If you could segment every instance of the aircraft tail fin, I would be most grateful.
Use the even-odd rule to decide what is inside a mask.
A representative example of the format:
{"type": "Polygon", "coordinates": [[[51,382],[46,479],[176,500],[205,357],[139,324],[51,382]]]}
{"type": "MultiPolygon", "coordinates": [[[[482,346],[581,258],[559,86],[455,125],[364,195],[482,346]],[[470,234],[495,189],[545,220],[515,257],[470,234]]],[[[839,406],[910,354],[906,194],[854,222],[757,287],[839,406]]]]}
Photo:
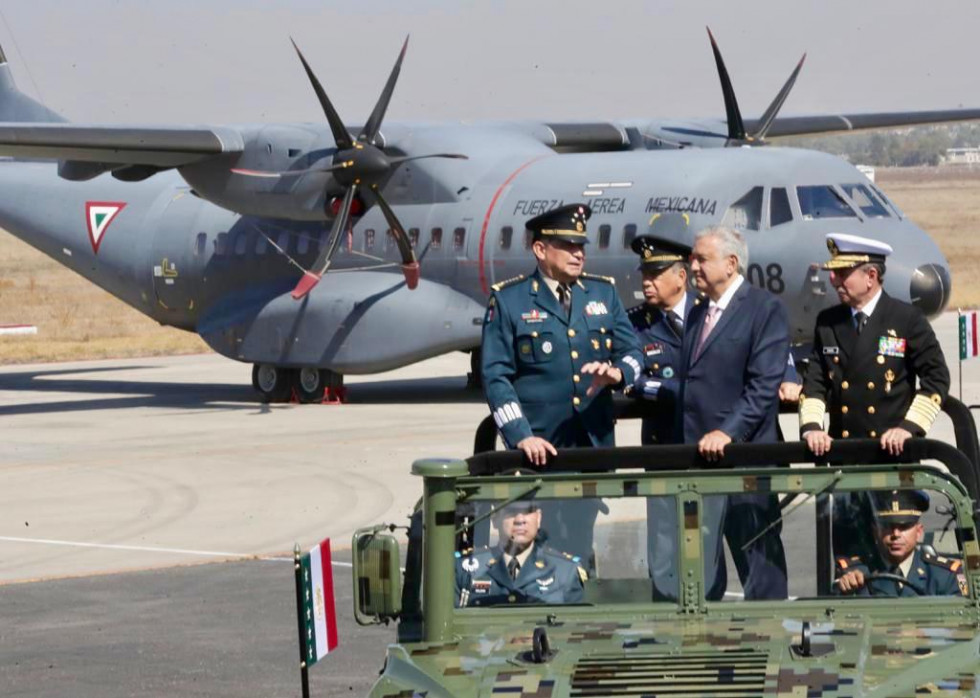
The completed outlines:
{"type": "Polygon", "coordinates": [[[19,90],[14,79],[11,69],[1,45],[0,47],[0,122],[41,123],[62,123],[66,121],[63,117],[19,90]]]}

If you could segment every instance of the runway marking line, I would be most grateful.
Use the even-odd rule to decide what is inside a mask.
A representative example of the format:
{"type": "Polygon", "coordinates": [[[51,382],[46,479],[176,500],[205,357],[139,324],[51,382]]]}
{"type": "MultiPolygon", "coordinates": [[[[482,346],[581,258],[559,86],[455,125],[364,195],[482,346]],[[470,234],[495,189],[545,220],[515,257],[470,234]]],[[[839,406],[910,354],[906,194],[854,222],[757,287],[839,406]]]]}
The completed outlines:
{"type": "MultiPolygon", "coordinates": [[[[293,557],[266,556],[237,552],[206,551],[150,546],[142,546],[57,540],[6,536],[0,536],[0,541],[8,542],[29,543],[75,547],[160,553],[192,555],[206,557],[253,559],[264,561],[285,562],[293,562],[293,557]]],[[[340,561],[332,561],[333,566],[351,568],[353,563],[340,561]]]]}

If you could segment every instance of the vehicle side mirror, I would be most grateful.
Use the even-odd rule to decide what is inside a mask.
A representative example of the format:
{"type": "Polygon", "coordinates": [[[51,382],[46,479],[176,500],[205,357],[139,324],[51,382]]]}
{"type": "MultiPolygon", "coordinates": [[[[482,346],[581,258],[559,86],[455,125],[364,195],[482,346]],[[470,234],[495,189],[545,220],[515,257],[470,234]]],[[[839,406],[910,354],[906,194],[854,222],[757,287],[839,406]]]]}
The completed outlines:
{"type": "Polygon", "coordinates": [[[356,530],[352,540],[353,560],[353,590],[355,619],[361,626],[385,623],[397,617],[401,611],[402,584],[399,546],[396,537],[385,531],[387,527],[374,527],[356,530]]]}

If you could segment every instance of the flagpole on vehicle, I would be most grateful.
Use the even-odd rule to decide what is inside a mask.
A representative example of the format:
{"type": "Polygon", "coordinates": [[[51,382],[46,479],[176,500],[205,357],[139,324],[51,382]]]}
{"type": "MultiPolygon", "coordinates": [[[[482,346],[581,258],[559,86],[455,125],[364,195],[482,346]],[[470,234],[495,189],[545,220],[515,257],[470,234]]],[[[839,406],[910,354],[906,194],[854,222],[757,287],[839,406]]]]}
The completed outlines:
{"type": "Polygon", "coordinates": [[[300,548],[297,542],[294,547],[294,563],[296,594],[298,630],[299,637],[300,663],[302,691],[303,698],[309,698],[310,694],[309,690],[306,636],[306,624],[303,617],[304,608],[303,592],[305,588],[302,569],[300,548]]]}

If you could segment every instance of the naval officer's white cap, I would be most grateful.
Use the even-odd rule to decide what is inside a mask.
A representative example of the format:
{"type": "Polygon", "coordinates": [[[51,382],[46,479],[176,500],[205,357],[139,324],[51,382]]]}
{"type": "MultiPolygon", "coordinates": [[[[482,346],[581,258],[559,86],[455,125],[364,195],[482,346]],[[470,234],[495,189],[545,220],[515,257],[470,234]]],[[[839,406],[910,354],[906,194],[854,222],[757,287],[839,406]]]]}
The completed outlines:
{"type": "Polygon", "coordinates": [[[876,240],[854,235],[842,233],[832,233],[825,236],[828,249],[832,255],[831,259],[823,264],[823,268],[829,270],[850,268],[869,263],[884,263],[887,256],[891,254],[893,249],[890,245],[876,240]]]}

